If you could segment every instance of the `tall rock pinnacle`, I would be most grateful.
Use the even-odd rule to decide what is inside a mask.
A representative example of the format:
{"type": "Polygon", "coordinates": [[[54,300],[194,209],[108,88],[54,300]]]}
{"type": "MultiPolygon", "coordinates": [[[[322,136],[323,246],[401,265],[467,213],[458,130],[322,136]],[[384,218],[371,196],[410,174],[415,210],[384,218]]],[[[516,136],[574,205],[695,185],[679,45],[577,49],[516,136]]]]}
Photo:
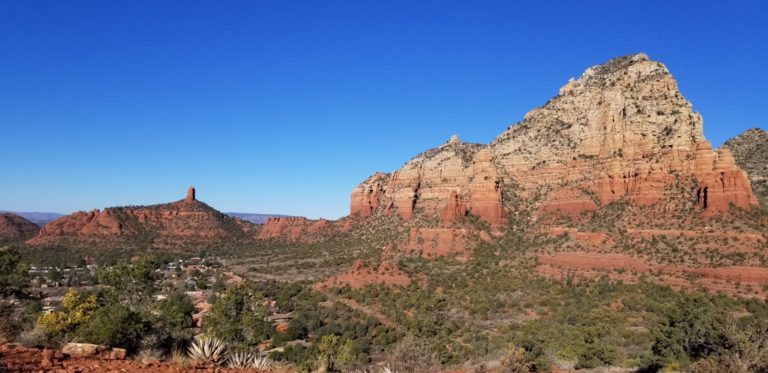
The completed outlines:
{"type": "Polygon", "coordinates": [[[192,185],[191,187],[189,187],[185,200],[189,202],[196,201],[195,189],[192,185]]]}

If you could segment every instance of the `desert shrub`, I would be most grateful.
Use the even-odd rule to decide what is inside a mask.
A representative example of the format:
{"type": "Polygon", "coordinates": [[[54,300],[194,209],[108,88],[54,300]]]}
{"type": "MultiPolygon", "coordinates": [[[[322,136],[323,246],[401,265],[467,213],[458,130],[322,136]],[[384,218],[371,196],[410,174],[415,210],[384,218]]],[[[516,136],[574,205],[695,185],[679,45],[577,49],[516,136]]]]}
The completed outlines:
{"type": "Polygon", "coordinates": [[[655,360],[655,365],[662,366],[677,361],[687,364],[692,361],[712,355],[717,352],[732,347],[726,332],[726,327],[729,317],[725,309],[719,308],[709,299],[705,296],[700,294],[681,294],[678,298],[662,309],[660,322],[651,330],[654,337],[652,350],[655,360]]]}
{"type": "Polygon", "coordinates": [[[117,293],[120,299],[132,305],[138,305],[150,301],[153,294],[156,290],[156,282],[158,279],[158,274],[156,271],[160,265],[158,261],[151,257],[146,257],[130,264],[120,264],[104,269],[98,273],[98,280],[100,284],[112,287],[117,293]]]}
{"type": "Polygon", "coordinates": [[[355,354],[352,340],[342,340],[339,336],[333,335],[325,335],[320,340],[317,347],[317,354],[319,362],[319,371],[333,371],[338,366],[347,363],[352,363],[355,359],[355,354]]]}
{"type": "Polygon", "coordinates": [[[4,297],[15,296],[17,297],[22,295],[29,282],[29,278],[26,266],[21,262],[21,258],[18,251],[15,247],[9,246],[0,249],[0,296],[4,297]]]}
{"type": "Polygon", "coordinates": [[[10,341],[17,332],[18,326],[14,318],[13,311],[13,307],[11,303],[0,300],[0,344],[10,341]]]}
{"type": "Polygon", "coordinates": [[[205,323],[205,329],[208,334],[217,337],[234,346],[244,347],[253,347],[263,340],[269,338],[272,329],[270,323],[266,320],[267,310],[263,303],[263,294],[255,290],[250,283],[243,283],[226,290],[212,307],[205,323]]]}
{"type": "Polygon", "coordinates": [[[533,365],[526,353],[525,349],[512,346],[504,355],[500,360],[500,363],[503,373],[527,373],[531,371],[533,367],[533,365]]]}
{"type": "Polygon", "coordinates": [[[389,352],[387,362],[395,371],[410,372],[427,372],[439,366],[440,362],[437,353],[430,343],[411,336],[407,336],[392,346],[389,352]]]}
{"type": "Polygon", "coordinates": [[[45,314],[40,315],[37,321],[37,327],[45,333],[53,337],[63,335],[73,331],[79,326],[90,320],[98,308],[98,301],[96,295],[91,295],[79,294],[75,289],[69,289],[63,299],[61,310],[45,314]]]}
{"type": "Polygon", "coordinates": [[[151,329],[147,331],[143,339],[141,348],[156,351],[162,354],[169,355],[175,350],[183,349],[191,340],[193,335],[192,330],[194,323],[192,316],[196,309],[188,296],[182,293],[173,293],[165,299],[155,302],[151,307],[150,312],[146,312],[146,317],[151,325],[151,329]]]}
{"type": "Polygon", "coordinates": [[[115,347],[125,348],[130,352],[136,352],[144,333],[149,329],[149,325],[143,316],[139,313],[121,304],[110,304],[97,310],[89,320],[78,328],[76,332],[77,339],[88,343],[92,343],[115,347]]]}

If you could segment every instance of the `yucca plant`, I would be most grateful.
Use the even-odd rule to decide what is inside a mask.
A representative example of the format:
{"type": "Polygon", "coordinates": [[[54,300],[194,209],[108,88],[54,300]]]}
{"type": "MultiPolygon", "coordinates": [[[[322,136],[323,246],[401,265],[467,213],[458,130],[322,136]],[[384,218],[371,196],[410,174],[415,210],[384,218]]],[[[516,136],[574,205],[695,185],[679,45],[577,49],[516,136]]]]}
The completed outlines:
{"type": "Polygon", "coordinates": [[[203,336],[198,336],[193,341],[189,347],[189,357],[193,360],[220,365],[226,361],[228,356],[227,346],[226,343],[219,339],[213,337],[203,336]]]}

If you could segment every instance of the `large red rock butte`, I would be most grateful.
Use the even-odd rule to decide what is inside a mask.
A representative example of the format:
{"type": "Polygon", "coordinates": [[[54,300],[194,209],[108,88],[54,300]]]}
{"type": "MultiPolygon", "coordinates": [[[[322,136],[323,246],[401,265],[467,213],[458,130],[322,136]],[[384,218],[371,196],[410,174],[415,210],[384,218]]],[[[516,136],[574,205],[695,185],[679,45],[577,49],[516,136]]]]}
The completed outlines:
{"type": "Polygon", "coordinates": [[[655,204],[666,197],[681,178],[696,181],[696,202],[704,217],[726,213],[731,205],[747,209],[758,205],[745,172],[738,167],[729,149],[714,150],[704,137],[702,119],[678,90],[677,83],[664,65],[651,60],[643,53],[618,58],[588,69],[577,79],[572,79],[545,105],[528,113],[522,121],[510,127],[488,145],[464,143],[454,135],[446,144],[418,155],[392,174],[376,173],[353,190],[351,197],[350,214],[364,218],[377,214],[395,214],[404,220],[411,220],[415,214],[436,215],[448,223],[463,215],[472,214],[495,226],[506,222],[505,199],[515,198],[537,204],[537,215],[555,213],[575,217],[615,201],[623,200],[639,206],[655,204]]]}
{"type": "Polygon", "coordinates": [[[38,232],[39,227],[30,221],[18,215],[11,213],[0,213],[0,241],[21,240],[34,236],[38,232]]]}
{"type": "Polygon", "coordinates": [[[153,238],[151,247],[166,247],[196,241],[225,240],[242,240],[255,232],[255,225],[226,215],[197,200],[194,188],[190,187],[185,199],[175,202],[149,206],[111,207],[101,211],[97,209],[87,212],[81,211],[58,219],[45,225],[37,236],[26,242],[32,246],[67,242],[67,240],[112,242],[136,239],[143,240],[149,237],[153,238]]]}

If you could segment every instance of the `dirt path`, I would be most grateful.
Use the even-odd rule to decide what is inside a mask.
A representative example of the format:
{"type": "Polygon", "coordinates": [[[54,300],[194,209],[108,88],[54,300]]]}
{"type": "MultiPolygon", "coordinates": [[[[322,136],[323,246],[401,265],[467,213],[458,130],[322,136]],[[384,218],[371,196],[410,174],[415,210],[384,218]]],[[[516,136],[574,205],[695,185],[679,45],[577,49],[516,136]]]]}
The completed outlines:
{"type": "Polygon", "coordinates": [[[343,298],[329,292],[321,292],[332,302],[338,301],[348,306],[353,309],[363,313],[378,320],[382,325],[393,328],[401,332],[405,332],[404,328],[400,325],[392,321],[378,310],[370,306],[360,304],[354,300],[346,298],[343,298]]]}

